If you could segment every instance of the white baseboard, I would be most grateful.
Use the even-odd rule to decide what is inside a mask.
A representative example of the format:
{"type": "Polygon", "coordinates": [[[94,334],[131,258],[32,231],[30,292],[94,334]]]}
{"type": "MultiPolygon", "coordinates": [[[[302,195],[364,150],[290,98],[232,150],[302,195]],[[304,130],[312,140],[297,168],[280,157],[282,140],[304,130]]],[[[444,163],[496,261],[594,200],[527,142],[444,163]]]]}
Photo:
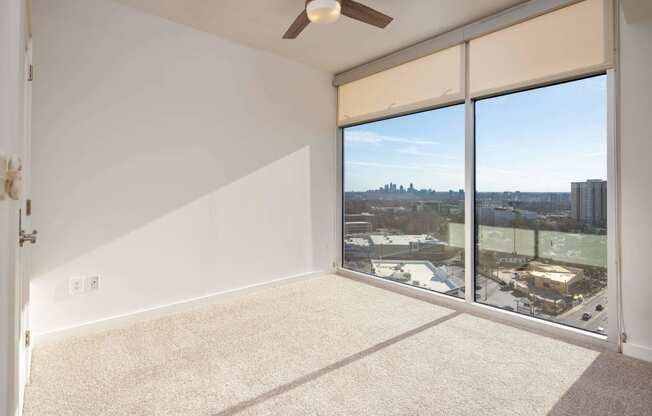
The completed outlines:
{"type": "Polygon", "coordinates": [[[645,346],[629,343],[622,344],[623,350],[623,354],[632,357],[650,362],[652,362],[652,348],[645,346]]]}
{"type": "Polygon", "coordinates": [[[261,283],[241,287],[155,307],[139,310],[129,313],[89,322],[84,324],[61,328],[33,335],[34,345],[42,345],[67,338],[87,335],[128,326],[134,323],[163,317],[192,310],[204,306],[222,303],[229,299],[268,288],[276,287],[317,277],[326,274],[326,272],[318,271],[303,274],[290,276],[261,283]]]}

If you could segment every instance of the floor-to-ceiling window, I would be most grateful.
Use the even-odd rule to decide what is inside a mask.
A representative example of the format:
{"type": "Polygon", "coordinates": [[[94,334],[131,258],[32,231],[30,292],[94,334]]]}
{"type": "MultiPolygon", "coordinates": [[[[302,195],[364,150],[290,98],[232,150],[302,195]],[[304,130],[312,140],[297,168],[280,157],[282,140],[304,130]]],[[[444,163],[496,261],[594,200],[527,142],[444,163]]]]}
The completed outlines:
{"type": "Polygon", "coordinates": [[[476,192],[475,196],[476,252],[475,261],[476,301],[524,314],[599,333],[606,333],[607,323],[607,91],[606,76],[597,76],[576,81],[480,100],[475,103],[475,161],[476,192]]]}
{"type": "Polygon", "coordinates": [[[457,105],[345,128],[343,134],[344,195],[343,232],[343,266],[349,269],[438,292],[464,297],[464,269],[464,105],[457,105]]]}
{"type": "Polygon", "coordinates": [[[486,305],[540,320],[528,320],[528,325],[541,326],[543,320],[606,335],[611,343],[617,342],[617,237],[611,233],[616,222],[616,159],[607,152],[616,147],[616,138],[609,133],[615,119],[612,2],[608,0],[583,0],[558,8],[536,3],[546,9],[525,20],[516,15],[514,24],[504,26],[504,17],[494,22],[496,29],[479,34],[472,30],[454,45],[422,57],[423,49],[407,49],[401,59],[396,55],[338,75],[338,124],[342,129],[343,174],[342,263],[343,268],[462,298],[474,308],[486,305]]]}

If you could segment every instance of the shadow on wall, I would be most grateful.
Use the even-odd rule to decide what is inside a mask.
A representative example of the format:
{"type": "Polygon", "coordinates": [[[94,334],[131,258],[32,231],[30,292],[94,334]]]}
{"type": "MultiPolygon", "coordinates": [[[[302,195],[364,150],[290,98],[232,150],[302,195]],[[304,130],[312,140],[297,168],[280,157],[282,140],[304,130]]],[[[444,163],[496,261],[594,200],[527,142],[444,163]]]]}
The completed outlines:
{"type": "MultiPolygon", "coordinates": [[[[108,318],[271,280],[313,271],[315,262],[313,255],[313,229],[321,227],[312,215],[311,148],[305,147],[126,234],[79,256],[63,265],[34,276],[32,280],[32,315],[34,332],[40,333],[108,318]],[[68,279],[72,276],[90,276],[101,275],[101,291],[71,295],[68,290],[68,279]]],[[[321,233],[321,243],[329,239],[321,233]]]]}
{"type": "MultiPolygon", "coordinates": [[[[35,248],[32,276],[42,275],[127,234],[140,227],[306,147],[317,162],[308,174],[314,186],[332,186],[333,191],[313,199],[317,224],[327,223],[325,206],[334,193],[334,91],[330,83],[330,76],[265,52],[253,50],[104,0],[65,0],[55,3],[44,0],[34,1],[35,59],[40,74],[34,83],[33,174],[34,224],[39,230],[40,242],[35,248]]],[[[252,189],[242,195],[240,204],[247,205],[249,196],[259,191],[252,189]]],[[[291,190],[279,188],[279,199],[291,190]]],[[[265,216],[264,206],[256,215],[265,216]]]]}
{"type": "Polygon", "coordinates": [[[548,416],[578,415],[583,414],[596,416],[605,415],[611,415],[634,416],[650,414],[652,407],[652,364],[611,352],[602,352],[572,385],[549,412],[548,416]]]}

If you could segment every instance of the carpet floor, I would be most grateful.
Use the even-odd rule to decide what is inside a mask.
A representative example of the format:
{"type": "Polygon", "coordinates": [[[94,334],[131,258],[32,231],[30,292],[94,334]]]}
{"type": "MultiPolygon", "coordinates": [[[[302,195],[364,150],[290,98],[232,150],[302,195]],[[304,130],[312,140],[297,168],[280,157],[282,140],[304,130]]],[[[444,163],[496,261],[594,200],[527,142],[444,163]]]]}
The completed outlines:
{"type": "Polygon", "coordinates": [[[211,306],[94,335],[63,340],[35,348],[33,355],[31,382],[26,391],[25,416],[107,416],[154,415],[160,416],[295,415],[474,415],[652,415],[652,364],[608,352],[601,352],[577,346],[337,276],[330,275],[250,293],[211,306]]]}

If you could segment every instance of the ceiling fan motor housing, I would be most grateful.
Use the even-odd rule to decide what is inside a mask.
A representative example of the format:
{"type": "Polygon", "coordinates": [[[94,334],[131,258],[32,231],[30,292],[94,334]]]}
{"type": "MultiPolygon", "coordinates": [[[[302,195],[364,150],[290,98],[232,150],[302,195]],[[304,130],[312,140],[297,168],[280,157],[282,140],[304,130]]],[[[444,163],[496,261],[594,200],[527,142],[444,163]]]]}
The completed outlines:
{"type": "Polygon", "coordinates": [[[313,23],[322,24],[326,24],[333,23],[338,20],[341,14],[341,5],[339,0],[306,0],[306,12],[310,21],[313,23]]]}

